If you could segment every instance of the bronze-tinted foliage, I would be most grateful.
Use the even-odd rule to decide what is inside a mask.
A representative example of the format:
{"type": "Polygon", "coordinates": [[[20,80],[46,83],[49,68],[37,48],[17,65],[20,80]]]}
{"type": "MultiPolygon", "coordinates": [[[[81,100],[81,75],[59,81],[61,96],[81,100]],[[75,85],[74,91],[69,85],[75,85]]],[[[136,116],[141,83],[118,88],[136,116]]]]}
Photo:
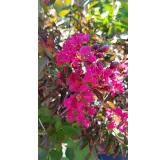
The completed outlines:
{"type": "Polygon", "coordinates": [[[61,49],[63,41],[78,31],[80,32],[89,34],[91,39],[89,43],[92,50],[99,53],[101,52],[105,52],[105,56],[100,59],[106,66],[116,59],[122,60],[128,55],[128,40],[120,38],[122,34],[127,34],[128,24],[128,13],[127,2],[122,2],[119,10],[115,18],[113,14],[115,9],[116,5],[111,3],[113,0],[98,1],[94,0],[88,1],[84,0],[81,1],[75,0],[73,6],[70,0],[64,0],[64,3],[60,0],[49,0],[47,1],[42,1],[39,5],[39,20],[38,39],[39,75],[38,89],[39,101],[39,159],[45,159],[62,156],[61,149],[61,143],[67,141],[70,149],[66,152],[69,159],[74,155],[76,156],[73,145],[81,150],[75,150],[80,153],[82,159],[97,159],[96,155],[100,152],[114,154],[115,157],[121,151],[124,157],[126,153],[128,144],[127,135],[125,135],[118,133],[113,134],[107,130],[105,124],[103,123],[105,118],[105,108],[111,107],[111,105],[106,104],[107,101],[128,111],[128,94],[127,90],[128,86],[128,78],[124,80],[126,85],[124,94],[116,95],[114,99],[110,94],[106,95],[102,92],[107,88],[94,89],[93,91],[97,98],[106,105],[97,105],[98,110],[95,116],[92,120],[92,125],[89,129],[78,128],[77,124],[72,124],[66,121],[66,116],[67,110],[63,105],[64,98],[70,96],[71,93],[67,91],[67,78],[71,71],[70,67],[65,68],[56,66],[55,59],[57,50],[61,49]],[[69,126],[70,134],[67,134],[65,126],[69,126]],[[116,42],[113,42],[115,34],[118,38],[116,42]],[[62,73],[60,77],[56,76],[58,71],[62,73]],[[57,152],[53,152],[53,148],[57,148],[57,152]],[[99,120],[102,125],[97,125],[99,120]],[[111,49],[107,47],[105,46],[111,46],[111,49]],[[48,152],[49,149],[52,152],[48,152]]]}

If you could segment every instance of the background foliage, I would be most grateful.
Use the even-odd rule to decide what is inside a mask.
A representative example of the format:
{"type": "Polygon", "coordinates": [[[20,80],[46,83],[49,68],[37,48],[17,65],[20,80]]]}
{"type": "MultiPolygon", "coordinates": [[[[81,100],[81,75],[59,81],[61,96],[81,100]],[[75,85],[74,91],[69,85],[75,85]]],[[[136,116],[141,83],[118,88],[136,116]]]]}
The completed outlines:
{"type": "MultiPolygon", "coordinates": [[[[39,14],[38,37],[38,51],[39,75],[38,73],[39,85],[39,115],[38,113],[39,121],[39,132],[38,136],[39,144],[39,160],[54,160],[67,159],[71,160],[98,159],[97,157],[98,152],[114,154],[116,156],[121,151],[124,157],[126,153],[128,144],[127,135],[123,135],[118,131],[114,129],[112,136],[102,135],[104,142],[100,145],[96,145],[98,140],[97,137],[93,137],[93,132],[98,132],[97,127],[95,131],[89,130],[84,130],[80,128],[75,124],[72,124],[65,120],[65,114],[62,105],[63,100],[66,95],[66,91],[62,89],[63,84],[59,85],[56,75],[59,69],[55,62],[56,50],[61,49],[64,41],[72,35],[78,32],[90,34],[90,45],[92,46],[96,43],[100,45],[109,45],[110,47],[104,58],[105,62],[121,60],[127,57],[128,51],[128,40],[127,36],[128,28],[128,2],[124,0],[120,1],[112,0],[48,0],[39,0],[39,14]],[[65,152],[66,158],[63,154],[63,149],[65,144],[67,144],[67,148],[65,152]],[[93,142],[93,147],[89,145],[92,140],[93,142]]],[[[110,96],[108,99],[110,102],[110,107],[116,105],[127,111],[128,109],[128,103],[127,99],[128,95],[128,79],[124,79],[125,85],[125,93],[117,96],[113,100],[110,96]]],[[[98,94],[99,98],[101,96],[99,92],[98,94]]]]}

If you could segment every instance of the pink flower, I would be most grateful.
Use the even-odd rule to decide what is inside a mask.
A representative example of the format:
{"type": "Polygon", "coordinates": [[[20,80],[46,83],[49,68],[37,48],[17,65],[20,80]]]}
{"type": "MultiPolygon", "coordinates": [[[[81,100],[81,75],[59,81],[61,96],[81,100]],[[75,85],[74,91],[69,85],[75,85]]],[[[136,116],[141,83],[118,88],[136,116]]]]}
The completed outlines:
{"type": "Polygon", "coordinates": [[[119,107],[118,107],[112,111],[117,115],[121,117],[122,113],[122,109],[119,107]]]}
{"type": "Polygon", "coordinates": [[[55,58],[58,65],[60,65],[70,63],[72,62],[72,58],[73,60],[76,56],[77,51],[79,51],[82,45],[83,44],[88,42],[89,40],[89,36],[85,34],[78,33],[78,34],[73,35],[72,37],[67,40],[66,41],[63,45],[61,51],[57,50],[56,53],[57,53],[56,58],[55,58]]]}
{"type": "Polygon", "coordinates": [[[76,51],[74,50],[63,50],[62,48],[62,51],[56,51],[57,54],[55,60],[56,58],[56,61],[58,65],[59,66],[63,64],[66,64],[71,63],[71,59],[75,57],[76,53],[76,51]]]}
{"type": "Polygon", "coordinates": [[[89,120],[90,119],[87,119],[82,111],[81,111],[77,113],[76,118],[76,119],[80,126],[81,125],[85,127],[85,128],[89,128],[91,123],[89,120]]]}
{"type": "Polygon", "coordinates": [[[82,63],[81,59],[77,58],[79,57],[74,57],[72,60],[72,67],[75,68],[81,67],[81,61],[82,63]]]}
{"type": "Polygon", "coordinates": [[[76,117],[77,123],[78,121],[81,125],[83,121],[84,121],[85,117],[85,115],[83,111],[81,110],[80,109],[78,113],[77,111],[76,117]]]}
{"type": "Polygon", "coordinates": [[[67,120],[70,120],[68,121],[73,122],[75,119],[75,117],[72,111],[69,111],[67,114],[67,120]]]}
{"type": "Polygon", "coordinates": [[[68,108],[69,108],[73,107],[73,103],[75,103],[75,96],[71,94],[69,98],[65,98],[64,101],[64,106],[68,108]]]}
{"type": "Polygon", "coordinates": [[[90,103],[93,102],[94,98],[92,92],[91,92],[87,90],[88,91],[82,92],[82,97],[85,101],[90,103]]]}
{"type": "Polygon", "coordinates": [[[103,80],[102,74],[103,76],[103,70],[102,66],[98,65],[100,66],[96,65],[91,65],[93,66],[86,67],[86,71],[87,71],[84,78],[84,81],[89,82],[90,82],[92,86],[97,87],[99,86],[99,81],[102,80],[103,80]]]}
{"type": "Polygon", "coordinates": [[[85,128],[89,128],[91,123],[89,120],[90,119],[84,119],[82,123],[82,124],[85,128]]]}
{"type": "Polygon", "coordinates": [[[96,109],[95,108],[91,106],[92,107],[87,108],[87,112],[89,116],[93,116],[96,112],[96,109]]]}
{"type": "Polygon", "coordinates": [[[82,48],[81,46],[80,53],[81,56],[83,61],[89,62],[93,63],[92,62],[96,61],[96,57],[95,57],[93,52],[90,52],[90,46],[83,46],[82,48]]]}
{"type": "Polygon", "coordinates": [[[127,118],[128,120],[128,113],[126,112],[122,112],[121,118],[126,120],[127,118]]]}
{"type": "Polygon", "coordinates": [[[82,92],[83,92],[89,89],[87,85],[84,81],[82,81],[81,77],[76,73],[71,73],[69,77],[68,76],[69,82],[69,86],[70,90],[77,92],[81,91],[82,92]]]}
{"type": "Polygon", "coordinates": [[[107,126],[110,130],[114,130],[112,129],[116,128],[116,124],[113,122],[109,122],[107,126]]]}
{"type": "Polygon", "coordinates": [[[112,116],[112,110],[111,109],[107,109],[106,112],[106,118],[111,118],[112,116]]]}
{"type": "MultiPolygon", "coordinates": [[[[87,105],[89,105],[93,100],[93,95],[90,91],[86,91],[84,92],[80,92],[70,95],[70,97],[69,98],[65,98],[64,102],[64,106],[68,108],[69,111],[68,112],[67,119],[70,121],[76,120],[78,122],[82,125],[86,127],[88,127],[90,122],[87,120],[85,121],[86,118],[84,112],[83,113],[83,108],[87,107],[87,105]],[[76,114],[73,114],[74,113],[76,114]]],[[[96,110],[92,108],[91,112],[89,113],[92,114],[95,112],[95,111],[96,110]]]]}
{"type": "MultiPolygon", "coordinates": [[[[57,74],[58,80],[58,84],[69,90],[73,92],[70,96],[64,99],[64,105],[67,109],[67,119],[72,122],[73,121],[79,122],[77,123],[87,128],[91,125],[90,121],[88,118],[96,113],[96,109],[92,105],[93,100],[94,102],[93,89],[103,90],[110,93],[112,97],[116,95],[124,92],[124,86],[123,79],[127,74],[127,61],[123,60],[120,62],[112,62],[109,68],[104,65],[102,61],[100,61],[103,56],[103,52],[107,51],[109,47],[107,46],[103,46],[99,48],[97,45],[92,48],[92,51],[90,46],[84,45],[89,41],[89,37],[87,34],[77,33],[65,41],[63,45],[61,50],[56,51],[57,55],[56,54],[56,59],[57,65],[63,68],[63,72],[58,72],[57,74]],[[68,76],[69,71],[73,73],[68,76]],[[71,66],[71,70],[69,69],[71,66]]],[[[126,127],[125,123],[128,117],[128,113],[123,111],[119,106],[115,109],[107,109],[105,117],[112,121],[108,123],[108,127],[111,131],[114,128],[119,127],[122,132],[124,132],[126,127]]]]}
{"type": "Polygon", "coordinates": [[[82,97],[78,97],[81,95],[76,94],[72,94],[72,96],[71,94],[69,98],[65,98],[64,102],[64,106],[70,109],[76,110],[81,109],[85,106],[86,106],[85,102],[81,101],[83,100],[82,97]]]}
{"type": "Polygon", "coordinates": [[[125,60],[120,63],[118,68],[123,75],[126,76],[128,75],[128,64],[127,60],[125,60]]]}
{"type": "Polygon", "coordinates": [[[127,122],[123,122],[123,123],[119,128],[119,130],[123,133],[125,133],[127,129],[127,122]]]}

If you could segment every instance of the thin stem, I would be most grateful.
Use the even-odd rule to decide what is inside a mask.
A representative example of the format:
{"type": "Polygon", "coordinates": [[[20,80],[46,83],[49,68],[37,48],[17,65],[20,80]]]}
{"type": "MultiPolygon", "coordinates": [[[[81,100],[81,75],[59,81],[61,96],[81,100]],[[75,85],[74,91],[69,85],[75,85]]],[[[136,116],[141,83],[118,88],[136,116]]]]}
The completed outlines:
{"type": "Polygon", "coordinates": [[[38,133],[38,135],[46,135],[48,133],[38,133]]]}
{"type": "Polygon", "coordinates": [[[39,122],[41,126],[45,132],[47,134],[46,130],[43,125],[39,117],[39,122]]]}
{"type": "Polygon", "coordinates": [[[105,95],[104,100],[105,101],[110,94],[109,92],[105,95]]]}

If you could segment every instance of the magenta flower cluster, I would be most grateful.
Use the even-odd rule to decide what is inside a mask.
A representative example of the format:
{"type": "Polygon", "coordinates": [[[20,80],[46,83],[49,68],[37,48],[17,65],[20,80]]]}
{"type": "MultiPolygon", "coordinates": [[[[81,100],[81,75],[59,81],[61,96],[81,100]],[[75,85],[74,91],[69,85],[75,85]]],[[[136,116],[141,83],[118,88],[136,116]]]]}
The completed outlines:
{"type": "Polygon", "coordinates": [[[124,111],[119,107],[115,108],[117,109],[107,109],[106,112],[106,118],[110,119],[111,117],[111,121],[109,121],[108,126],[109,129],[112,130],[115,128],[119,129],[122,133],[125,133],[127,129],[127,125],[128,123],[127,121],[128,117],[128,113],[124,111]]]}
{"type": "MultiPolygon", "coordinates": [[[[68,77],[66,82],[69,90],[72,94],[65,98],[64,105],[67,109],[67,118],[70,122],[77,121],[79,125],[83,126],[87,128],[91,126],[91,122],[90,117],[92,117],[96,114],[97,110],[95,106],[95,102],[94,89],[100,90],[103,89],[107,92],[110,92],[113,98],[116,94],[124,93],[124,87],[123,80],[122,76],[127,74],[127,69],[125,63],[115,62],[111,63],[110,66],[105,67],[101,60],[100,62],[101,57],[104,57],[104,51],[108,50],[108,46],[99,48],[97,47],[92,48],[86,44],[89,42],[89,37],[87,34],[77,33],[70,38],[66,40],[62,47],[62,49],[57,51],[56,61],[57,65],[62,67],[69,66],[71,67],[72,71],[68,77]]],[[[107,127],[111,129],[115,127],[107,127]]],[[[121,116],[123,117],[123,113],[121,116]]]]}

